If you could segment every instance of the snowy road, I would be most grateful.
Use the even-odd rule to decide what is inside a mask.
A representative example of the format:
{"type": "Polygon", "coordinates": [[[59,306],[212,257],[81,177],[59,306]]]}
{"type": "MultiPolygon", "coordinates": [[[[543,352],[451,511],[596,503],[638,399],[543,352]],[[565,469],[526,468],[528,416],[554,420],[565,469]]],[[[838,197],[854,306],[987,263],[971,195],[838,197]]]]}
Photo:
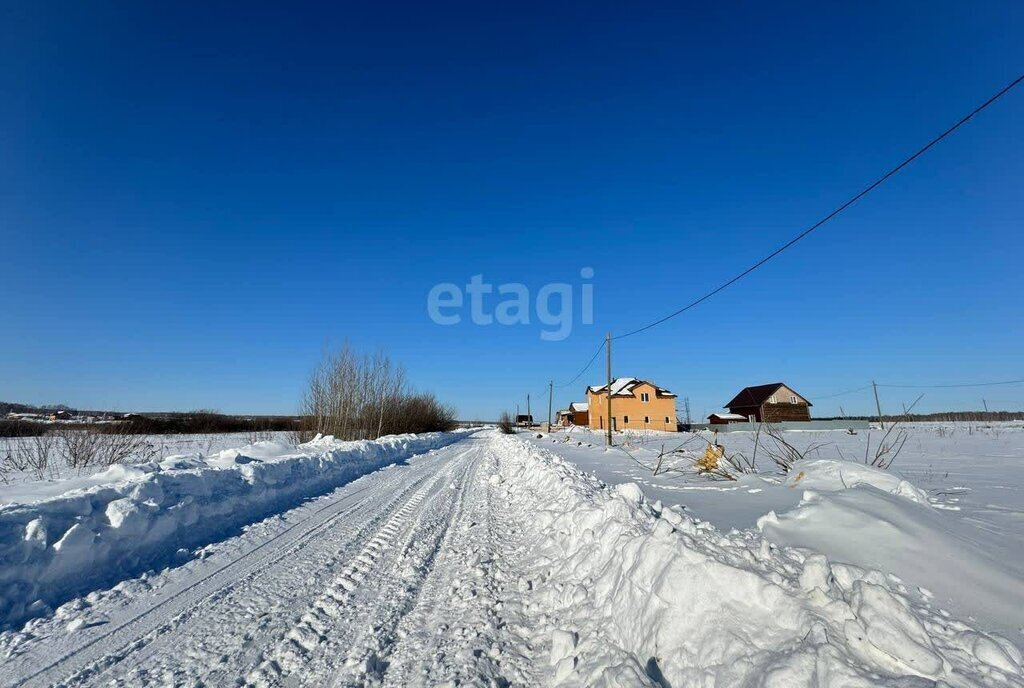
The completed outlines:
{"type": "Polygon", "coordinates": [[[493,673],[493,657],[474,648],[485,634],[488,648],[503,648],[503,674],[528,679],[529,658],[524,644],[504,630],[491,603],[498,586],[496,561],[513,542],[497,537],[487,494],[486,467],[495,463],[485,439],[473,437],[361,478],[316,501],[253,526],[242,535],[207,549],[207,557],[146,580],[134,580],[88,598],[74,615],[61,614],[7,640],[1,677],[4,685],[101,684],[232,684],[244,679],[253,685],[294,685],[433,684],[467,671],[478,677],[493,673]]]}

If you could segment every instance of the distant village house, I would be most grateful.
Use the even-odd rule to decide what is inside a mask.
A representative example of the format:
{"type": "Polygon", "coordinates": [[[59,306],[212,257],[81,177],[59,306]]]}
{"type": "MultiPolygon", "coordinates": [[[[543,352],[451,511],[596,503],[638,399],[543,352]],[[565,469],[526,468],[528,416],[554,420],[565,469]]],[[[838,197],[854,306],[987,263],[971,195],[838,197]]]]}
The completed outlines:
{"type": "Polygon", "coordinates": [[[587,388],[589,425],[591,429],[604,430],[610,426],[613,430],[633,429],[638,430],[654,430],[674,432],[678,430],[675,403],[677,395],[648,381],[629,377],[616,378],[611,384],[610,394],[611,400],[611,413],[608,418],[609,385],[591,386],[587,388]]]}
{"type": "Polygon", "coordinates": [[[809,421],[811,403],[782,382],[743,388],[744,389],[725,405],[729,410],[730,414],[712,414],[708,420],[713,424],[735,422],[735,415],[747,420],[752,419],[756,422],[766,422],[809,421]],[[713,420],[716,415],[718,420],[713,420]]]}

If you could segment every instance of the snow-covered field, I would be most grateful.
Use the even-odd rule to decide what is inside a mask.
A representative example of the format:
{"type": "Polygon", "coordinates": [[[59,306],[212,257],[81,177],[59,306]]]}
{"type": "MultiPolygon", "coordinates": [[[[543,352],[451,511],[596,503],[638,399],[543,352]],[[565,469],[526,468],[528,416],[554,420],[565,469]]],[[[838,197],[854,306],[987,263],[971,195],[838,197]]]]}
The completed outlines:
{"type": "MultiPolygon", "coordinates": [[[[686,457],[666,458],[657,477],[647,467],[655,465],[661,449],[672,449],[693,436],[689,434],[639,433],[629,437],[625,450],[604,448],[602,435],[578,428],[532,441],[552,450],[609,483],[637,482],[651,499],[684,507],[687,513],[725,529],[758,529],[776,544],[800,546],[827,554],[831,559],[898,574],[910,588],[922,587],[921,596],[934,596],[944,607],[1008,634],[1020,645],[1024,616],[1024,423],[921,423],[904,426],[910,437],[888,472],[863,469],[866,445],[876,446],[882,434],[878,429],[851,435],[843,431],[786,432],[784,438],[799,449],[820,447],[808,456],[813,458],[784,477],[762,450],[757,462],[761,474],[743,476],[737,481],[714,481],[697,474],[686,457]]],[[[717,436],[728,455],[738,451],[751,458],[755,439],[754,432],[734,432],[717,436]]],[[[688,453],[700,455],[707,442],[689,439],[688,453]]],[[[771,442],[762,434],[759,443],[771,442]]]]}
{"type": "Polygon", "coordinates": [[[7,685],[266,685],[867,686],[886,685],[1023,686],[1019,633],[949,609],[937,594],[889,572],[780,542],[786,535],[815,529],[786,528],[786,519],[815,522],[813,489],[827,505],[865,493],[929,523],[922,513],[965,521],[980,508],[967,494],[930,494],[893,474],[869,472],[853,464],[838,479],[833,462],[806,463],[800,481],[752,477],[737,484],[710,485],[693,476],[631,480],[613,452],[525,435],[510,437],[488,431],[445,436],[388,438],[378,442],[256,446],[102,476],[73,494],[0,507],[0,571],[5,609],[40,616],[0,634],[0,683],[7,685]],[[699,507],[718,503],[722,517],[740,495],[759,499],[776,518],[752,514],[742,530],[715,527],[699,507]],[[90,567],[52,567],[67,539],[80,556],[102,556],[103,581],[90,578],[90,567]],[[759,496],[757,491],[798,495],[787,503],[759,496]],[[221,518],[236,524],[222,533],[203,525],[221,518]],[[137,526],[142,536],[121,537],[137,526]]]}

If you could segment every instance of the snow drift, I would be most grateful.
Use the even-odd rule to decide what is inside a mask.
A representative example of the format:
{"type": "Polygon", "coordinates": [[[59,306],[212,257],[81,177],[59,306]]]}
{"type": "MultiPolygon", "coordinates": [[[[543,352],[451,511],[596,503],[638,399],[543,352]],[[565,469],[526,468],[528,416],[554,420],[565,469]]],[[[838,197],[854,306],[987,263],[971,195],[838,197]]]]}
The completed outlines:
{"type": "Polygon", "coordinates": [[[925,596],[959,614],[968,614],[992,628],[1009,633],[1019,631],[1024,621],[1024,585],[1016,573],[977,542],[981,535],[975,527],[932,508],[923,492],[893,474],[856,463],[825,459],[796,462],[786,483],[792,487],[806,489],[797,508],[781,514],[770,513],[758,520],[758,528],[774,543],[807,548],[828,555],[833,561],[852,562],[896,574],[907,584],[913,582],[925,596]]]}
{"type": "Polygon", "coordinates": [[[171,457],[161,462],[116,466],[93,478],[101,483],[30,504],[0,505],[0,624],[11,626],[75,595],[172,562],[180,548],[190,548],[209,543],[242,526],[292,506],[303,499],[319,495],[378,468],[451,443],[466,435],[462,433],[432,433],[390,436],[374,441],[341,442],[325,436],[299,446],[276,442],[263,442],[214,454],[171,457]]]}
{"type": "MultiPolygon", "coordinates": [[[[875,686],[879,685],[1022,686],[1020,650],[1006,638],[979,630],[906,593],[898,579],[884,573],[829,561],[824,555],[774,545],[755,530],[722,533],[713,526],[646,500],[637,485],[625,484],[612,489],[548,451],[531,447],[513,438],[503,438],[500,484],[511,509],[531,514],[534,576],[521,584],[536,591],[531,605],[542,609],[549,627],[551,674],[556,684],[568,686],[875,686]]],[[[914,495],[912,487],[895,485],[907,495],[914,495]]]]}

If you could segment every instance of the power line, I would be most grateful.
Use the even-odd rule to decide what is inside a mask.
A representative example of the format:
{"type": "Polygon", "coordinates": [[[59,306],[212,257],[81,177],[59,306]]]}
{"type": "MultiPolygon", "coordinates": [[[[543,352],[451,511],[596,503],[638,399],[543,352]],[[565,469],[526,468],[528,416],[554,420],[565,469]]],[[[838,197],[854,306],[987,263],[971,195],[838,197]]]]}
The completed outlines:
{"type": "MultiPolygon", "coordinates": [[[[577,374],[577,375],[568,381],[557,385],[553,385],[553,389],[559,389],[567,387],[573,384],[586,373],[603,350],[606,342],[602,340],[600,345],[588,362],[577,374]]],[[[549,391],[546,385],[541,394],[547,393],[549,391]]]]}
{"type": "Polygon", "coordinates": [[[879,387],[917,389],[965,388],[1007,385],[1024,383],[1024,379],[1017,379],[1015,380],[981,383],[948,384],[936,385],[906,385],[884,384],[878,384],[879,387]]]}
{"type": "MultiPolygon", "coordinates": [[[[615,340],[626,338],[645,331],[676,317],[705,301],[737,282],[770,261],[831,220],[886,181],[954,132],[967,122],[999,99],[1024,80],[1024,74],[1022,74],[958,121],[889,171],[813,225],[787,242],[761,260],[704,295],[667,316],[634,330],[611,338],[615,340]]],[[[573,384],[591,367],[604,348],[606,342],[602,341],[601,345],[577,375],[567,382],[554,386],[558,388],[563,388],[573,384]]],[[[985,386],[995,384],[1012,384],[1021,381],[960,385],[918,386],[924,388],[985,386]]],[[[862,387],[819,398],[826,399],[841,396],[870,388],[870,386],[862,387]]],[[[912,388],[915,386],[895,385],[878,385],[885,387],[901,387],[912,388]]]]}
{"type": "Polygon", "coordinates": [[[869,384],[862,387],[857,388],[848,390],[841,392],[828,395],[824,396],[819,395],[813,397],[817,400],[822,400],[829,399],[857,392],[866,390],[871,389],[872,385],[869,384]]]}
{"type": "Polygon", "coordinates": [[[647,325],[613,338],[622,339],[645,331],[678,316],[714,296],[762,266],[831,220],[860,199],[865,196],[944,139],[1019,84],[1024,78],[1023,73],[1002,89],[910,156],[813,225],[787,242],[767,256],[734,277],[692,302],[672,313],[647,325]]]}
{"type": "Polygon", "coordinates": [[[567,382],[560,384],[554,386],[557,388],[563,388],[571,385],[577,381],[592,365],[604,348],[605,344],[604,340],[602,340],[600,345],[588,362],[580,371],[577,375],[567,382]]]}

